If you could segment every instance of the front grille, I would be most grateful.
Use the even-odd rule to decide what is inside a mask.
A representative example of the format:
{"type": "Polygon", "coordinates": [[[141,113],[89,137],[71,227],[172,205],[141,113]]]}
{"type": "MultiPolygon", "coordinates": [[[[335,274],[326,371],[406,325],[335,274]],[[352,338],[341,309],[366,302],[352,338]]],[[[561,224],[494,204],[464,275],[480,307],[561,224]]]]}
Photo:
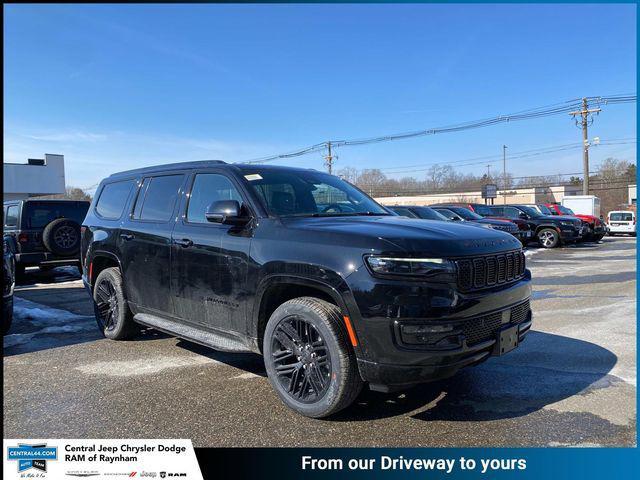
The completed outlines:
{"type": "Polygon", "coordinates": [[[475,258],[466,258],[455,260],[457,268],[457,280],[459,288],[464,291],[479,289],[508,283],[516,280],[522,277],[525,271],[525,257],[521,250],[502,254],[475,258]]]}
{"type": "MultiPolygon", "coordinates": [[[[496,338],[499,331],[502,326],[502,312],[497,312],[492,314],[464,321],[460,327],[466,339],[467,345],[471,346],[475,344],[496,338]]],[[[530,303],[528,299],[527,301],[511,308],[510,317],[510,325],[517,325],[527,320],[530,309],[530,303]]]]}
{"type": "Polygon", "coordinates": [[[504,231],[510,233],[514,233],[518,231],[518,227],[514,224],[500,225],[494,224],[492,228],[497,230],[504,231]]]}

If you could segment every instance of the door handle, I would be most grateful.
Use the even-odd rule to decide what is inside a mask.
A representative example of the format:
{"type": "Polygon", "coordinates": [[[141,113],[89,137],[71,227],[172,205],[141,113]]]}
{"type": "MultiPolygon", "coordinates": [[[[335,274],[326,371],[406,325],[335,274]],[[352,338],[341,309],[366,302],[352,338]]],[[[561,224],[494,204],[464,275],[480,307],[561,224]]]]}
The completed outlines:
{"type": "Polygon", "coordinates": [[[132,240],[135,237],[131,234],[127,234],[124,233],[120,234],[120,238],[126,241],[132,240]]]}
{"type": "Polygon", "coordinates": [[[193,241],[185,238],[186,239],[178,239],[174,240],[174,243],[184,248],[187,248],[193,245],[193,241]]]}

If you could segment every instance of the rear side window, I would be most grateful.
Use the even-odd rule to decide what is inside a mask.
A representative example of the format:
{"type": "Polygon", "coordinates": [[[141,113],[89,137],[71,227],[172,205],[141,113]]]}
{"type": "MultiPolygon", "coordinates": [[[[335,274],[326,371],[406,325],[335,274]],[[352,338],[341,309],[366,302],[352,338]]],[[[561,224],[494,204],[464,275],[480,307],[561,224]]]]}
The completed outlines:
{"type": "Polygon", "coordinates": [[[236,200],[242,205],[243,201],[241,196],[235,187],[228,178],[220,174],[197,174],[194,180],[187,210],[187,221],[193,223],[208,223],[205,216],[205,213],[208,206],[217,201],[228,200],[236,200]]]}
{"type": "Polygon", "coordinates": [[[476,205],[478,206],[474,206],[474,208],[475,212],[482,216],[490,216],[495,214],[495,212],[489,207],[481,205],[476,205]]]}
{"type": "Polygon", "coordinates": [[[5,226],[17,226],[18,222],[19,206],[17,205],[12,205],[7,208],[5,219],[5,226]]]}
{"type": "Polygon", "coordinates": [[[102,218],[115,220],[120,218],[123,212],[131,189],[134,183],[134,179],[126,181],[111,183],[104,186],[101,193],[95,208],[96,213],[102,218]]]}
{"type": "Polygon", "coordinates": [[[140,220],[164,222],[168,221],[171,217],[178,197],[180,187],[183,181],[184,175],[169,175],[146,178],[139,192],[134,211],[133,218],[140,220]]]}
{"type": "Polygon", "coordinates": [[[513,207],[505,207],[504,210],[504,216],[508,217],[509,218],[519,218],[521,211],[513,207]]]}
{"type": "Polygon", "coordinates": [[[74,221],[78,223],[82,223],[88,210],[89,204],[84,202],[66,202],[30,201],[25,203],[22,215],[22,228],[33,229],[43,228],[52,221],[59,218],[66,218],[74,221]]]}

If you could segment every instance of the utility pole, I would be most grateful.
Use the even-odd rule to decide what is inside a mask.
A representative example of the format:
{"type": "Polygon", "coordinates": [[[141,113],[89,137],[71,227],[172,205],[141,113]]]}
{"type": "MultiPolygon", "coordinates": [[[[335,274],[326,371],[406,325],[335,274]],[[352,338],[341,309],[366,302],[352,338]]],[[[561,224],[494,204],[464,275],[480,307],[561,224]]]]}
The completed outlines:
{"type": "MultiPolygon", "coordinates": [[[[576,119],[576,125],[581,126],[583,134],[583,174],[584,178],[583,183],[583,195],[589,195],[589,147],[588,134],[589,116],[594,113],[598,113],[602,110],[600,108],[592,109],[588,109],[588,102],[586,98],[582,98],[582,110],[578,111],[570,112],[570,115],[576,119]],[[579,114],[581,118],[581,122],[576,118],[579,114]]],[[[591,124],[593,120],[591,117],[591,124]]]]}
{"type": "Polygon", "coordinates": [[[332,154],[332,150],[331,141],[327,142],[328,153],[325,157],[325,164],[328,170],[328,174],[332,174],[332,165],[334,157],[332,154]]]}
{"type": "Polygon", "coordinates": [[[507,187],[506,172],[506,152],[507,146],[503,144],[503,204],[507,205],[506,204],[506,191],[507,187]]]}

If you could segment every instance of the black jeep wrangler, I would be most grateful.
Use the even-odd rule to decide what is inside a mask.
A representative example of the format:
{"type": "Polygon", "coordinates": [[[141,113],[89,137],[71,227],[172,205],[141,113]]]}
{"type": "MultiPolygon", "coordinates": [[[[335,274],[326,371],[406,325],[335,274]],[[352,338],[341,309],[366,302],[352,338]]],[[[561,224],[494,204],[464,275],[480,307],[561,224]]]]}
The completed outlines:
{"type": "Polygon", "coordinates": [[[494,355],[502,355],[517,347],[531,327],[530,280],[520,242],[508,233],[461,224],[418,220],[397,216],[345,181],[318,171],[283,167],[230,164],[210,161],[166,165],[114,174],[101,183],[83,225],[82,245],[83,279],[93,298],[98,326],[108,339],[130,339],[142,324],[219,350],[262,353],[271,384],[286,405],[305,416],[324,417],[350,405],[366,382],[374,390],[388,391],[452,375],[463,367],[478,364],[494,355]]]}
{"type": "Polygon", "coordinates": [[[90,203],[86,201],[62,200],[26,199],[28,200],[10,201],[4,202],[4,233],[7,240],[9,249],[14,253],[16,265],[16,275],[21,276],[24,272],[26,267],[37,266],[44,270],[60,266],[68,265],[79,266],[80,236],[80,226],[88,210],[90,203]]]}

